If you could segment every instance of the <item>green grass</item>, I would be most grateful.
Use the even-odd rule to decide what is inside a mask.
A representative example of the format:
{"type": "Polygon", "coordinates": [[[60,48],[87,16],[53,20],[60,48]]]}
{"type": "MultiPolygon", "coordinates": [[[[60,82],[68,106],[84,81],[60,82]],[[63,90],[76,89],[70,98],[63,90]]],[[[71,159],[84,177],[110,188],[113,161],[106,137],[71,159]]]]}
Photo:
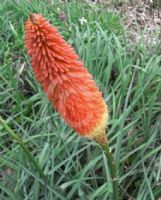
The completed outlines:
{"type": "Polygon", "coordinates": [[[156,36],[158,43],[153,46],[141,39],[138,43],[134,43],[128,39],[118,14],[107,10],[106,6],[83,3],[76,1],[61,3],[57,0],[45,1],[29,1],[25,0],[19,1],[7,0],[0,4],[0,114],[6,122],[23,140],[25,144],[38,162],[48,180],[43,179],[32,166],[31,162],[19,144],[9,136],[0,124],[0,199],[5,200],[42,200],[64,200],[76,199],[83,200],[105,200],[109,198],[112,187],[110,182],[109,171],[106,158],[99,146],[93,142],[78,136],[70,129],[54,110],[48,101],[41,88],[34,78],[32,70],[24,46],[24,24],[30,12],[41,12],[57,27],[66,40],[72,44],[94,77],[98,85],[102,90],[110,112],[110,119],[108,131],[109,144],[115,156],[121,192],[121,199],[153,200],[161,197],[161,72],[161,49],[158,32],[149,33],[149,37],[156,36]],[[64,11],[68,18],[67,22],[59,19],[59,11],[64,11]],[[79,20],[83,16],[88,22],[81,25],[79,20]]]}

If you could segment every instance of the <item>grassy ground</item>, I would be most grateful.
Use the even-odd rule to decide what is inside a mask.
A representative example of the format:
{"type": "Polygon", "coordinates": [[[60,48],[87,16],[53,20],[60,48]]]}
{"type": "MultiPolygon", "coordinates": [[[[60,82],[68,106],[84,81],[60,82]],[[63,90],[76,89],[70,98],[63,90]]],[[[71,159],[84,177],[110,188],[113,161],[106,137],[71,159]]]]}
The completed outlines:
{"type": "Polygon", "coordinates": [[[107,11],[105,6],[76,1],[61,3],[57,0],[44,1],[12,0],[1,1],[0,10],[0,114],[6,122],[23,140],[32,153],[48,179],[47,181],[39,176],[21,147],[0,125],[0,200],[7,200],[15,199],[20,200],[72,200],[104,200],[109,199],[110,193],[112,189],[109,177],[107,161],[99,146],[93,142],[79,137],[70,129],[53,109],[43,93],[41,88],[35,80],[24,45],[24,24],[30,12],[36,12],[41,13],[53,23],[68,42],[72,44],[86,65],[104,94],[104,98],[109,106],[110,118],[108,133],[109,143],[115,156],[121,192],[120,199],[155,200],[161,196],[161,71],[161,63],[159,35],[155,32],[147,34],[152,41],[154,35],[157,41],[155,45],[151,42],[147,42],[141,37],[137,43],[130,40],[121,20],[123,16],[113,11],[107,11]]]}

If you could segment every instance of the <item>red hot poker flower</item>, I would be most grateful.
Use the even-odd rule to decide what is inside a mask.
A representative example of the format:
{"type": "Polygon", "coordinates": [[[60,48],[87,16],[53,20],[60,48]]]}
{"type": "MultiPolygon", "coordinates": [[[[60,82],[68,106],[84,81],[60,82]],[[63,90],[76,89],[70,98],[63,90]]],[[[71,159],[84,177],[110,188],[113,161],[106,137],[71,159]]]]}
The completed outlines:
{"type": "Polygon", "coordinates": [[[101,93],[95,83],[91,75],[85,67],[83,63],[79,60],[79,56],[75,53],[74,49],[66,42],[58,32],[56,28],[53,26],[45,19],[39,14],[31,14],[29,18],[26,23],[25,44],[26,44],[27,52],[31,57],[31,62],[35,76],[37,80],[41,85],[48,98],[52,104],[66,122],[71,127],[79,134],[102,143],[106,142],[105,132],[105,128],[107,123],[108,115],[108,110],[101,93]]]}

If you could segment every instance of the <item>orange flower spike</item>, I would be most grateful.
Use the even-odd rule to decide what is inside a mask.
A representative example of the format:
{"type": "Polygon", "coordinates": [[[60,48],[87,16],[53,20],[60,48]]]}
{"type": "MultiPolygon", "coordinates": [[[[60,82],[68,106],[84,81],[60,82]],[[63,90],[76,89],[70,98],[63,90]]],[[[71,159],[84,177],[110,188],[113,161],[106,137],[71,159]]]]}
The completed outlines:
{"type": "Polygon", "coordinates": [[[75,53],[74,49],[66,42],[58,32],[56,28],[53,26],[45,19],[39,14],[31,14],[29,18],[26,23],[25,41],[27,52],[31,57],[31,62],[35,76],[37,80],[41,85],[48,98],[52,104],[66,122],[72,128],[80,135],[95,140],[100,143],[105,143],[106,141],[105,128],[107,124],[108,114],[108,110],[105,102],[102,97],[102,94],[99,90],[84,64],[79,60],[79,56],[75,53]]]}

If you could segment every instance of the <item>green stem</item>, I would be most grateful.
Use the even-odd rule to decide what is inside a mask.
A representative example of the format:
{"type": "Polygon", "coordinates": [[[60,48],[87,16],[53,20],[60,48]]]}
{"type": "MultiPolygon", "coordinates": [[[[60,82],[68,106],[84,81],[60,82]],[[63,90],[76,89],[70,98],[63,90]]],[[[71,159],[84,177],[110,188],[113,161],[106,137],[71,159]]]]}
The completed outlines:
{"type": "Polygon", "coordinates": [[[22,140],[18,135],[19,134],[14,133],[13,131],[1,117],[0,118],[0,123],[12,138],[17,141],[24,151],[29,158],[33,165],[39,173],[41,177],[46,178],[46,177],[42,170],[38,164],[34,157],[30,152],[28,148],[26,146],[22,140]]]}
{"type": "Polygon", "coordinates": [[[113,191],[113,200],[118,200],[119,198],[119,186],[117,176],[116,168],[114,159],[108,145],[108,143],[104,144],[101,144],[103,151],[104,151],[108,161],[108,164],[109,168],[112,181],[113,191]]]}

